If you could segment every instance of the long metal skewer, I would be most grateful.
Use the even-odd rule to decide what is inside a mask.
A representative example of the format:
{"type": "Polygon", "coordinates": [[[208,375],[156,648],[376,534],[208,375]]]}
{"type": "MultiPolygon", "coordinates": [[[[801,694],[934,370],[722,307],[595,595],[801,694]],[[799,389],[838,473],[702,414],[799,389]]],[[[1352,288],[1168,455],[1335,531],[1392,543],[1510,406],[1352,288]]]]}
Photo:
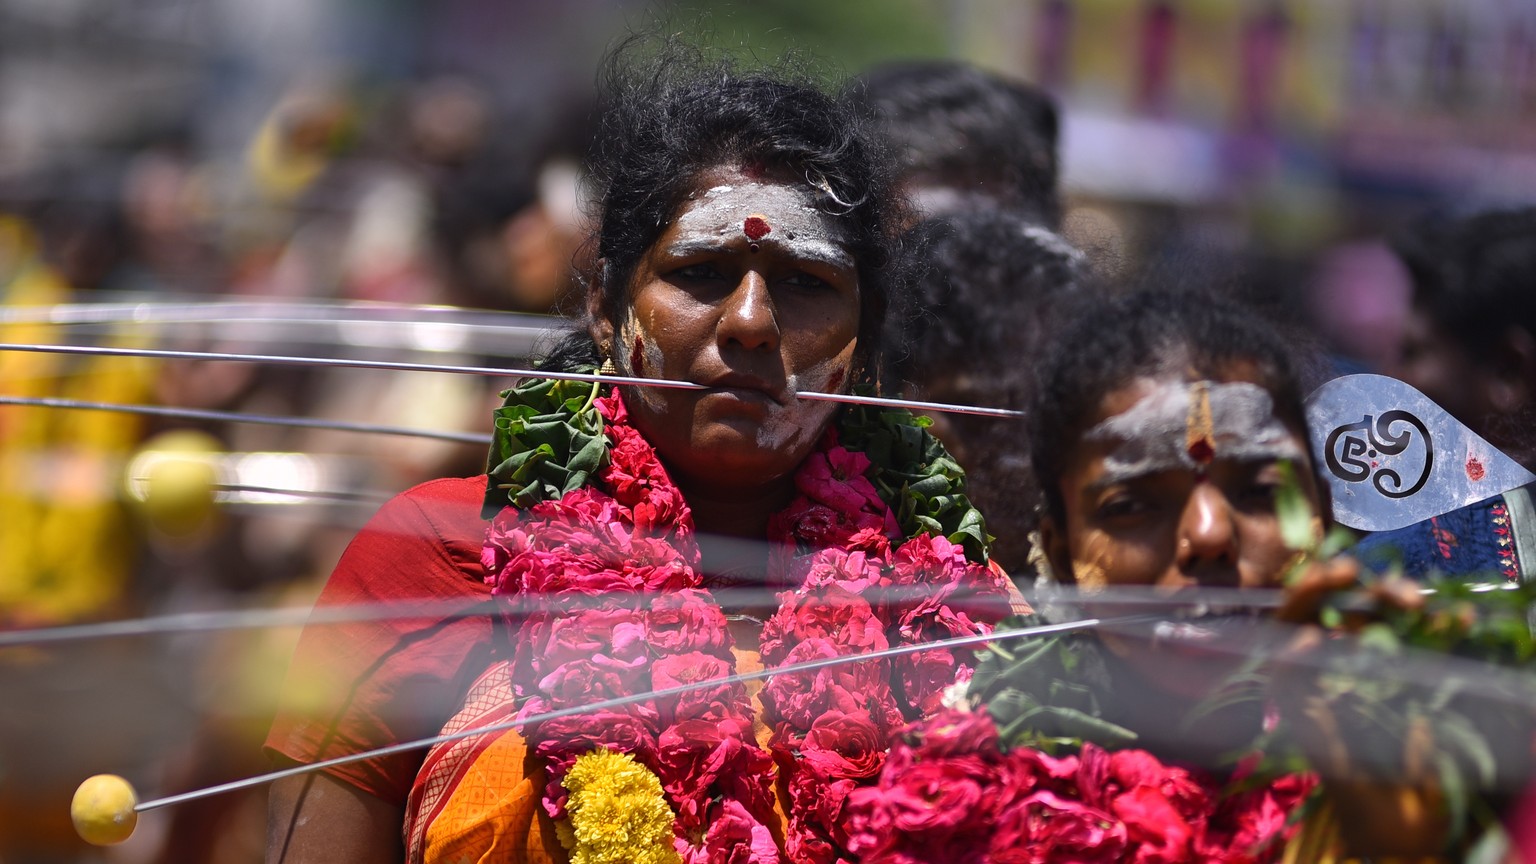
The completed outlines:
{"type": "MultiPolygon", "coordinates": [[[[380,369],[398,371],[419,371],[517,378],[537,378],[589,382],[598,382],[688,390],[708,390],[707,385],[684,381],[613,375],[488,367],[279,355],[87,346],[12,343],[0,343],[0,351],[12,351],[91,356],[113,356],[267,363],[277,365],[380,369]]],[[[1023,414],[1016,410],[832,393],[798,392],[795,397],[802,399],[998,417],[1017,417],[1023,414]]]]}
{"type": "Polygon", "coordinates": [[[454,306],[365,302],[278,302],[220,301],[174,302],[148,300],[119,302],[0,306],[0,323],[18,323],[62,325],[130,323],[137,324],[270,321],[332,323],[356,322],[449,325],[473,327],[551,331],[570,327],[568,320],[549,315],[472,309],[454,306]]]}
{"type": "MultiPolygon", "coordinates": [[[[494,615],[520,616],[553,610],[568,612],[586,605],[598,605],[614,598],[601,594],[586,598],[573,598],[556,595],[525,595],[479,599],[427,600],[229,610],[172,614],[153,617],[0,631],[0,649],[111,638],[295,626],[313,626],[408,619],[453,620],[494,615]]],[[[710,595],[723,607],[738,608],[779,603],[779,588],[713,588],[710,595]]],[[[913,585],[889,592],[888,599],[893,602],[920,601],[936,591],[949,589],[927,585],[913,585]]],[[[968,601],[964,598],[952,598],[949,603],[961,606],[968,601]]],[[[975,602],[989,602],[985,597],[975,602]]]]}
{"type": "MultiPolygon", "coordinates": [[[[463,730],[455,733],[424,738],[281,770],[205,788],[138,803],[133,810],[140,812],[238,790],[333,767],[421,749],[439,744],[581,714],[614,708],[654,699],[662,699],[700,689],[726,686],[772,677],[944,648],[957,647],[992,641],[1053,634],[1092,628],[1105,623],[1096,617],[1077,621],[1006,630],[893,647],[872,652],[823,658],[641,693],[617,697],[531,716],[463,730]]],[[[1143,616],[1127,616],[1113,621],[1129,623],[1130,619],[1143,616]]]]}
{"type": "MultiPolygon", "coordinates": [[[[298,626],[319,626],[347,623],[410,619],[451,620],[497,614],[513,616],[571,607],[571,598],[517,597],[480,600],[403,601],[339,606],[304,606],[183,613],[144,618],[0,631],[0,649],[112,638],[298,626]]],[[[1092,603],[1102,607],[1135,607],[1162,612],[1211,605],[1273,610],[1284,601],[1281,590],[1210,589],[1169,597],[1146,590],[1122,588],[1080,594],[1057,588],[1048,602],[1069,604],[1092,603]]],[[[735,608],[778,602],[779,590],[768,588],[714,588],[710,594],[722,605],[735,608]]],[[[921,600],[938,587],[914,585],[890,596],[895,601],[921,600]]],[[[1367,611],[1368,596],[1348,593],[1339,599],[1343,611],[1367,611]]],[[[1472,584],[1472,592],[1517,590],[1519,586],[1505,583],[1472,584]]],[[[1420,592],[1431,596],[1436,590],[1426,587],[1420,592]]],[[[1027,596],[1031,602],[1047,599],[1027,596]]],[[[593,597],[593,604],[607,598],[593,597]]]]}
{"type": "Polygon", "coordinates": [[[482,433],[456,432],[301,417],[283,416],[161,406],[139,405],[46,397],[27,397],[0,395],[0,405],[9,405],[97,411],[178,418],[330,430],[412,437],[480,445],[489,444],[492,436],[482,433]]]}

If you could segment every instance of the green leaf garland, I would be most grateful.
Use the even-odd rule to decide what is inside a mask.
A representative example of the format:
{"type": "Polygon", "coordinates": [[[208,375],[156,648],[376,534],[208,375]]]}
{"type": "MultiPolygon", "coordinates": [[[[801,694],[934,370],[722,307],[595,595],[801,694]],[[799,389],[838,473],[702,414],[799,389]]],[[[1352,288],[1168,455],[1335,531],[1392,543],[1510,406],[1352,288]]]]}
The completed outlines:
{"type": "Polygon", "coordinates": [[[608,443],[603,433],[603,419],[592,403],[599,385],[584,382],[532,379],[502,393],[504,404],[494,412],[494,431],[488,462],[489,480],[481,517],[489,519],[508,504],[524,509],[541,500],[555,500],[590,483],[590,479],[608,463],[608,443]]]}
{"type": "Polygon", "coordinates": [[[905,536],[923,533],[942,536],[963,547],[968,559],[986,564],[991,537],[986,531],[984,519],[965,494],[965,472],[928,428],[932,421],[904,410],[870,406],[846,405],[840,425],[841,445],[865,453],[876,469],[871,481],[894,512],[905,536]]]}
{"type": "MultiPolygon", "coordinates": [[[[581,382],[532,379],[502,393],[504,405],[495,411],[495,425],[488,463],[489,482],[481,517],[489,519],[507,505],[526,508],[541,500],[554,500],[587,484],[608,462],[608,445],[601,416],[592,405],[598,385],[581,382]]],[[[965,495],[965,472],[927,428],[932,421],[903,410],[846,405],[839,424],[841,445],[862,452],[872,461],[871,481],[895,514],[905,537],[923,533],[942,536],[961,546],[971,561],[986,563],[990,541],[982,516],[965,495]]]]}

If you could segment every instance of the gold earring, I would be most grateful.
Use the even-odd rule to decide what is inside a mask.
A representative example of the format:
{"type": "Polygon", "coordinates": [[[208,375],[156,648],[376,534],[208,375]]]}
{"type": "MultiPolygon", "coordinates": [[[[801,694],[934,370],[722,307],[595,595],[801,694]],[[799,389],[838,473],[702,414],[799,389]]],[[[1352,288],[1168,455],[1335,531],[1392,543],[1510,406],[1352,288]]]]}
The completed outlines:
{"type": "Polygon", "coordinates": [[[601,365],[598,371],[598,375],[613,375],[618,372],[611,356],[611,344],[608,340],[604,340],[600,347],[600,352],[603,358],[601,365]]]}

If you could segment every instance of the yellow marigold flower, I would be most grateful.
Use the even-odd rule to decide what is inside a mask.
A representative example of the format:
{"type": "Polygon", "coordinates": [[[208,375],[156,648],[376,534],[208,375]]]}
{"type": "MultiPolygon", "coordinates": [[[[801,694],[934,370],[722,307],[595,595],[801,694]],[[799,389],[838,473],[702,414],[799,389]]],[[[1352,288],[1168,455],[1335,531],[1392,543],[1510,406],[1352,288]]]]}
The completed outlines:
{"type": "Polygon", "coordinates": [[[666,801],[658,777],[628,755],[600,749],[578,758],[562,782],[570,793],[567,808],[569,827],[558,826],[557,834],[570,855],[571,864],[680,864],[681,860],[673,846],[675,816],[666,801]]]}

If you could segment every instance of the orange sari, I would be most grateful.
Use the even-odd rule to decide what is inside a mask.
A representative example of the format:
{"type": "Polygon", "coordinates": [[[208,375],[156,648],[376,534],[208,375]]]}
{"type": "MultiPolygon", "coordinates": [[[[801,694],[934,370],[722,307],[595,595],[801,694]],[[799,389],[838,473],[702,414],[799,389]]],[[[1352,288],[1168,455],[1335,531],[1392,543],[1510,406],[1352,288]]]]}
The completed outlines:
{"type": "MultiPolygon", "coordinates": [[[[545,784],[543,761],[531,753],[524,738],[514,729],[437,745],[428,752],[408,801],[404,830],[408,864],[565,864],[568,858],[540,801],[545,784]]],[[[514,713],[509,664],[504,660],[492,666],[472,687],[462,708],[443,728],[445,734],[504,721],[514,713]]],[[[755,712],[754,733],[760,745],[765,747],[773,731],[761,722],[762,706],[758,697],[765,680],[745,682],[755,712]]],[[[758,651],[735,648],[738,675],[763,669],[758,651]]],[[[782,849],[786,824],[784,790],[780,788],[776,809],[780,824],[769,826],[782,849]]]]}

